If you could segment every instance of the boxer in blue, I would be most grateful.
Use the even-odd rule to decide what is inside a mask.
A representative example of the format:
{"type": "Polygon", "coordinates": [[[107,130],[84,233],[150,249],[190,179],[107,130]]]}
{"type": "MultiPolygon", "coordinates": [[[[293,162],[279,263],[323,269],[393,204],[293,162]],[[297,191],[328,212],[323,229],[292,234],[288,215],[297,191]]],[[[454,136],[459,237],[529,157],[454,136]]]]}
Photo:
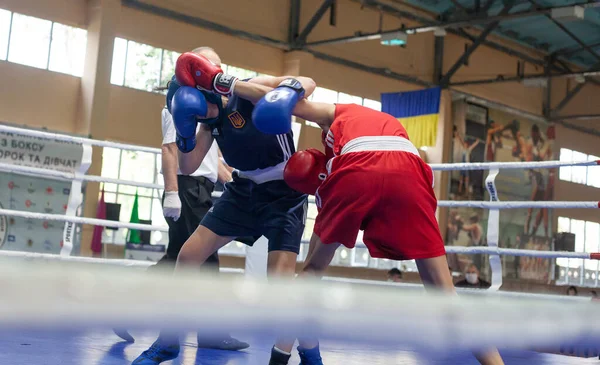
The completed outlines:
{"type": "MultiPolygon", "coordinates": [[[[244,89],[252,91],[254,86],[274,88],[288,77],[259,77],[243,82],[234,77],[225,75],[220,68],[220,59],[213,49],[202,47],[179,57],[176,67],[176,81],[171,82],[167,98],[167,103],[176,127],[180,170],[185,174],[197,169],[215,139],[227,164],[235,169],[232,181],[226,184],[226,189],[221,197],[203,219],[194,234],[186,241],[179,254],[175,273],[184,267],[196,268],[212,254],[237,237],[259,237],[264,235],[269,241],[268,271],[270,275],[293,277],[305,222],[307,206],[307,196],[292,189],[283,181],[283,172],[287,161],[295,151],[291,129],[282,130],[279,134],[266,134],[261,132],[252,120],[254,105],[265,93],[249,93],[244,99],[244,89]],[[198,83],[192,78],[199,74],[211,79],[209,84],[198,83]],[[238,83],[241,94],[235,90],[238,83]],[[198,122],[201,126],[196,134],[198,122]]],[[[132,363],[136,365],[152,365],[176,358],[179,353],[179,343],[175,336],[161,335],[156,342],[132,363]]],[[[270,365],[286,365],[289,359],[291,347],[284,345],[280,349],[276,344],[272,350],[270,365]]],[[[314,91],[315,84],[311,79],[298,77],[297,91],[293,91],[297,97],[306,97],[314,91]]],[[[318,348],[304,349],[299,347],[300,355],[306,365],[321,364],[318,348]]]]}

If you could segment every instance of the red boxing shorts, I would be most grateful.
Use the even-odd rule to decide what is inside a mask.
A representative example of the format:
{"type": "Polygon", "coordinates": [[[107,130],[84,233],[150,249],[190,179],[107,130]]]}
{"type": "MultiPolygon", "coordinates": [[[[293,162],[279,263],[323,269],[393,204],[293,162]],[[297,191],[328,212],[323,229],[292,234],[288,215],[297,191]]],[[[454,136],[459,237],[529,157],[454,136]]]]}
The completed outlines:
{"type": "Polygon", "coordinates": [[[318,189],[316,198],[317,204],[320,208],[315,224],[314,231],[324,244],[340,243],[349,248],[354,248],[359,230],[365,230],[363,239],[372,257],[402,260],[431,258],[445,255],[445,249],[435,215],[437,202],[433,189],[433,174],[431,168],[418,156],[410,152],[398,151],[365,151],[344,154],[334,158],[331,162],[331,173],[318,189]]]}

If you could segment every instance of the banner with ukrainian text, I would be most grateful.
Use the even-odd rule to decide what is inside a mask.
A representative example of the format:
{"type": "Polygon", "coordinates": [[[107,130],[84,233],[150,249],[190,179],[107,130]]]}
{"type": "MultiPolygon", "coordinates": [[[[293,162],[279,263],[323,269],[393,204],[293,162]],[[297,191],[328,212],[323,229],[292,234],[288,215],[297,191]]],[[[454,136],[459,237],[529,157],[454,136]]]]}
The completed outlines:
{"type": "Polygon", "coordinates": [[[418,148],[426,146],[434,146],[436,141],[439,115],[441,89],[437,87],[428,89],[416,91],[395,93],[383,93],[381,98],[382,104],[382,111],[391,115],[398,119],[405,128],[413,144],[418,148]]]}

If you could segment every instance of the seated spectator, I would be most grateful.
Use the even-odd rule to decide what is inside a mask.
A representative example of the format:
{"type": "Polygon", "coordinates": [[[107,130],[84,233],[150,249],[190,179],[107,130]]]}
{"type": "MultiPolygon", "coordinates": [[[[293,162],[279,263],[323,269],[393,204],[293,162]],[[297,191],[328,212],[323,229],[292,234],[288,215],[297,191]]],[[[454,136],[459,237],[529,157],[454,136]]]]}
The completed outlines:
{"type": "Polygon", "coordinates": [[[391,282],[401,282],[402,278],[402,272],[397,268],[393,268],[389,270],[387,274],[388,276],[388,281],[391,282]]]}
{"type": "Polygon", "coordinates": [[[577,287],[571,286],[567,289],[567,296],[577,296],[578,294],[578,292],[576,288],[577,287]]]}
{"type": "Polygon", "coordinates": [[[462,280],[455,283],[455,287],[470,288],[488,288],[492,285],[490,283],[484,280],[479,277],[479,269],[474,264],[470,264],[467,268],[465,272],[465,279],[462,280]]]}

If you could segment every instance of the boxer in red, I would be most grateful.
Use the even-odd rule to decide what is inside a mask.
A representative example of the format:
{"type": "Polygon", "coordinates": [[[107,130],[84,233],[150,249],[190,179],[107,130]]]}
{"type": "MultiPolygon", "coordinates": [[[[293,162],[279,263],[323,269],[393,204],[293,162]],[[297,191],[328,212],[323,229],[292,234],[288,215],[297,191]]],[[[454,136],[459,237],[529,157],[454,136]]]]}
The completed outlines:
{"type": "MultiPolygon", "coordinates": [[[[284,172],[284,180],[295,190],[314,195],[319,212],[317,216],[308,254],[303,271],[304,275],[321,276],[331,261],[337,248],[342,245],[353,249],[359,230],[364,230],[364,241],[372,257],[399,260],[415,259],[422,280],[425,285],[454,293],[454,287],[448,268],[444,245],[435,215],[437,202],[433,189],[433,174],[431,169],[420,157],[402,125],[390,115],[353,104],[347,105],[341,104],[333,105],[300,100],[293,109],[293,114],[303,119],[316,122],[322,128],[326,153],[315,150],[298,151],[289,159],[284,172]]],[[[496,349],[475,355],[482,365],[504,364],[496,349]]]]}

